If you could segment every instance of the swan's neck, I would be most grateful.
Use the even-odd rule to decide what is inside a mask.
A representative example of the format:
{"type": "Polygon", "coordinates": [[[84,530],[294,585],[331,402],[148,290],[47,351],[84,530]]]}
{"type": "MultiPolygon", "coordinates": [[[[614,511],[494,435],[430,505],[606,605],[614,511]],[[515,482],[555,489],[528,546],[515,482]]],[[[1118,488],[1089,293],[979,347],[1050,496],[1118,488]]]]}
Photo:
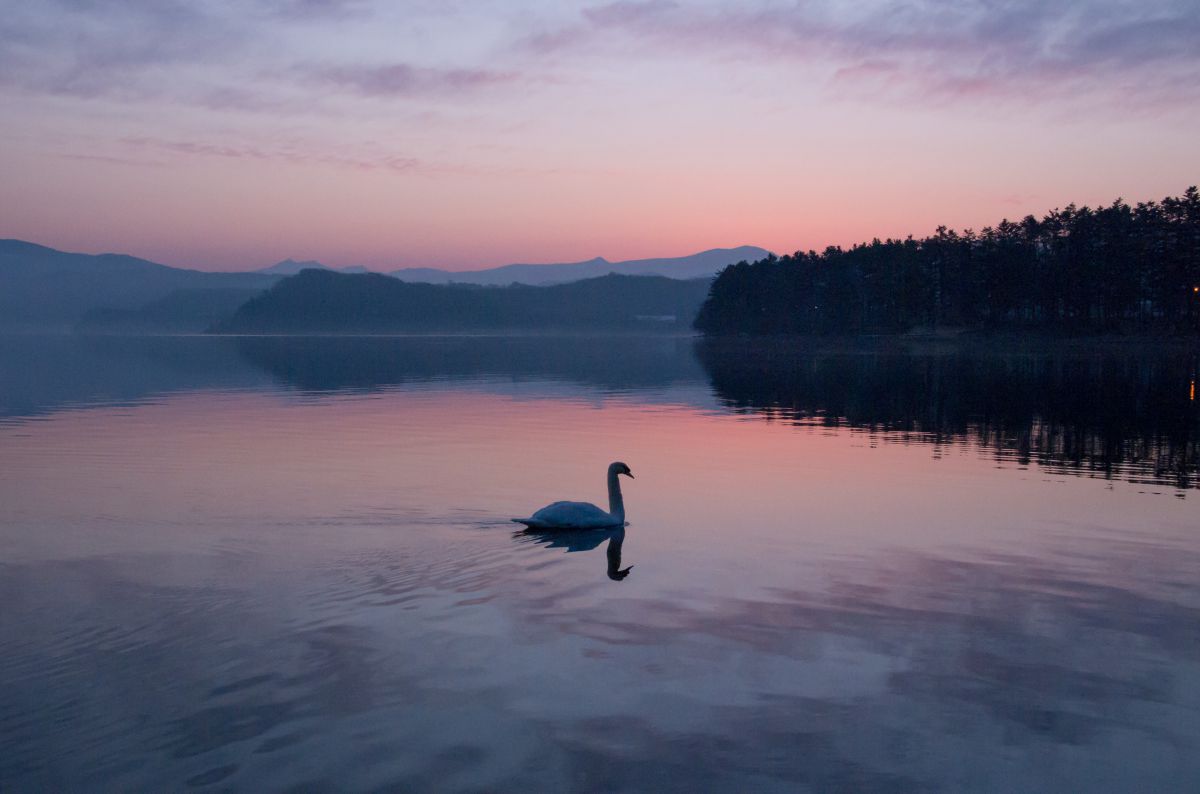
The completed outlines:
{"type": "Polygon", "coordinates": [[[624,523],[625,511],[617,471],[608,471],[609,513],[621,523],[624,523]]]}

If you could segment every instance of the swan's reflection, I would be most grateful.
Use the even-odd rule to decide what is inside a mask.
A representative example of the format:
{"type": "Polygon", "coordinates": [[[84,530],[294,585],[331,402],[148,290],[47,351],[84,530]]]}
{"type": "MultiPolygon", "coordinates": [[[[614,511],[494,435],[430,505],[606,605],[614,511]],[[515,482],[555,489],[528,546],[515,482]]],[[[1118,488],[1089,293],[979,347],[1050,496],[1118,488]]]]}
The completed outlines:
{"type": "Polygon", "coordinates": [[[514,539],[531,541],[547,548],[561,548],[569,552],[589,551],[598,547],[603,541],[608,540],[606,552],[608,577],[615,581],[624,580],[630,573],[633,565],[621,569],[622,551],[625,534],[625,527],[615,527],[610,529],[541,531],[532,529],[518,531],[513,534],[514,539]]]}

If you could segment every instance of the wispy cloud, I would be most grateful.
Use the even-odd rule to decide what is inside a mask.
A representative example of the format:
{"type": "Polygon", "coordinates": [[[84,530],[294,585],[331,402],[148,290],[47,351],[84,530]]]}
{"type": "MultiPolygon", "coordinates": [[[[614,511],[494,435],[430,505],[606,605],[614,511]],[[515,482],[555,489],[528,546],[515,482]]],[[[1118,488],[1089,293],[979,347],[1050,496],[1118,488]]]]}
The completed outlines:
{"type": "MultiPolygon", "coordinates": [[[[374,19],[381,5],[370,0],[195,0],[49,0],[18,7],[0,19],[0,87],[32,94],[129,102],[168,101],[212,109],[314,111],[312,96],[333,89],[361,97],[452,96],[515,81],[517,74],[469,62],[459,65],[443,62],[456,56],[452,45],[435,64],[417,60],[391,61],[380,57],[380,43],[388,38],[374,19]]],[[[390,20],[397,43],[411,42],[419,25],[390,20]]],[[[437,18],[439,11],[433,6],[421,9],[423,16],[437,18]]]]}
{"type": "Polygon", "coordinates": [[[519,76],[514,72],[505,72],[486,69],[454,69],[422,67],[404,63],[394,63],[385,65],[335,66],[303,70],[316,83],[351,91],[364,96],[383,97],[454,94],[474,91],[515,81],[519,76]]]}
{"type": "Polygon", "coordinates": [[[1165,106],[1200,99],[1200,5],[1193,0],[1010,0],[865,0],[861,2],[758,0],[626,0],[550,10],[539,4],[481,7],[469,15],[456,3],[415,2],[398,8],[375,0],[46,0],[33,4],[17,4],[0,19],[0,86],[36,94],[132,101],[170,100],[212,108],[224,103],[226,109],[303,108],[306,94],[336,91],[364,98],[417,98],[480,101],[506,85],[546,83],[555,70],[602,73],[664,53],[683,59],[765,63],[784,70],[799,63],[825,71],[831,90],[852,96],[945,102],[1000,98],[1027,101],[1068,98],[1104,103],[1137,101],[1165,106]],[[493,31],[495,37],[455,35],[456,26],[493,31]],[[386,43],[391,38],[405,57],[388,59],[386,43]],[[432,28],[443,38],[428,40],[432,28]]]}
{"type": "Polygon", "coordinates": [[[273,148],[221,144],[203,141],[187,140],[172,140],[143,137],[126,137],[119,142],[129,151],[195,157],[281,162],[291,164],[323,165],[365,171],[415,172],[423,168],[422,162],[416,158],[390,154],[348,154],[334,153],[323,147],[286,146],[273,148]]]}
{"type": "Polygon", "coordinates": [[[0,23],[0,84],[38,93],[86,98],[107,97],[134,99],[161,94],[156,83],[173,70],[191,65],[217,62],[246,46],[251,34],[236,18],[217,12],[201,3],[186,3],[175,0],[95,0],[88,2],[69,0],[50,0],[46,2],[15,7],[0,23]]]}
{"type": "Polygon", "coordinates": [[[573,24],[539,31],[520,42],[523,50],[543,56],[641,51],[696,57],[737,58],[776,63],[799,62],[826,67],[839,90],[862,89],[906,99],[1036,98],[1076,96],[1126,101],[1137,96],[1160,103],[1186,102],[1200,95],[1200,4],[1163,0],[1130,3],[1119,0],[1068,0],[1052,3],[1028,0],[1000,3],[989,0],[930,0],[926,2],[798,3],[681,3],[668,0],[623,0],[583,9],[573,24]]]}
{"type": "Polygon", "coordinates": [[[276,0],[268,6],[270,12],[281,19],[305,19],[318,20],[341,19],[369,15],[372,3],[368,0],[276,0]]]}

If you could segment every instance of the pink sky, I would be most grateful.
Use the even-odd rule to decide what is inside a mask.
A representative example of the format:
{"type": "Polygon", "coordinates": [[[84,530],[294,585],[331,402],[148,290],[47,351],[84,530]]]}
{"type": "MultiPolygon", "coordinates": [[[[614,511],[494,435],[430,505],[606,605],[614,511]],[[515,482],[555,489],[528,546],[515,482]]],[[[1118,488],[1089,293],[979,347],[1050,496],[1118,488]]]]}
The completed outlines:
{"type": "Polygon", "coordinates": [[[399,5],[365,0],[257,0],[253,2],[48,2],[10,8],[0,31],[0,234],[81,252],[122,251],[174,265],[213,269],[255,269],[286,257],[376,268],[427,266],[466,269],[507,263],[681,255],[711,247],[753,244],[783,252],[880,237],[929,234],[937,225],[978,227],[1072,203],[1159,199],[1199,182],[1200,8],[1191,2],[1075,0],[1052,4],[941,0],[929,3],[819,2],[414,2],[399,5]]]}

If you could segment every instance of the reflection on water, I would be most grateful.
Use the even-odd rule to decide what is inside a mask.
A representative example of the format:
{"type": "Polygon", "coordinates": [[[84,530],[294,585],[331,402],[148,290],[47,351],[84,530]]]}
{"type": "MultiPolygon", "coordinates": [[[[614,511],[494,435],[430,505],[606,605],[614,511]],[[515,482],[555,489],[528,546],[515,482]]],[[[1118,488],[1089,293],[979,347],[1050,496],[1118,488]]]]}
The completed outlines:
{"type": "Polygon", "coordinates": [[[625,527],[618,527],[613,529],[543,531],[531,529],[515,531],[514,538],[519,541],[532,541],[549,549],[563,549],[567,552],[589,551],[595,549],[603,542],[607,542],[606,550],[607,576],[614,581],[621,581],[628,577],[633,566],[622,568],[622,553],[625,536],[625,527]]]}
{"type": "Polygon", "coordinates": [[[235,340],[200,337],[15,336],[0,335],[0,421],[9,416],[27,416],[78,405],[135,402],[156,394],[189,390],[261,387],[271,381],[263,372],[243,359],[238,353],[235,340]]]}
{"type": "Polygon", "coordinates": [[[1024,465],[1034,462],[1060,472],[1081,473],[1172,485],[1180,489],[1193,488],[1200,458],[1200,411],[1188,386],[1198,369],[1194,350],[1140,351],[1101,346],[1098,351],[1012,352],[972,349],[925,353],[870,350],[811,353],[783,343],[765,346],[713,342],[699,344],[700,354],[720,401],[736,411],[752,411],[777,420],[869,429],[899,440],[943,444],[965,439],[995,451],[1000,458],[1024,465]]]}
{"type": "Polygon", "coordinates": [[[1109,791],[1189,791],[1200,778],[1200,538],[1193,492],[1197,417],[1187,405],[1187,356],[762,351],[693,349],[691,340],[522,340],[511,352],[502,340],[27,340],[0,340],[5,365],[0,410],[0,790],[1109,791]],[[509,520],[549,492],[602,503],[597,465],[624,459],[639,473],[625,494],[629,528],[597,533],[513,533],[509,520]]]}
{"type": "Polygon", "coordinates": [[[307,391],[374,389],[414,382],[497,377],[518,380],[547,379],[567,381],[608,390],[649,389],[703,379],[703,373],[691,352],[692,339],[667,336],[645,337],[613,336],[541,337],[317,337],[300,339],[284,337],[241,337],[236,340],[240,354],[288,386],[307,391]]]}
{"type": "Polygon", "coordinates": [[[644,401],[686,403],[702,409],[721,407],[789,423],[862,429],[886,440],[939,446],[966,442],[991,451],[1002,464],[1037,465],[1053,472],[1117,478],[1185,490],[1195,487],[1200,461],[1200,405],[1194,397],[1200,353],[1170,344],[1161,349],[1098,343],[1011,351],[988,344],[933,350],[911,350],[890,341],[812,350],[812,343],[696,340],[669,336],[483,337],[0,337],[0,370],[13,375],[0,381],[0,419],[101,402],[134,402],[174,391],[263,387],[269,383],[311,394],[380,390],[470,380],[477,388],[511,391],[524,384],[533,395],[558,390],[559,395],[631,394],[644,401]]]}

